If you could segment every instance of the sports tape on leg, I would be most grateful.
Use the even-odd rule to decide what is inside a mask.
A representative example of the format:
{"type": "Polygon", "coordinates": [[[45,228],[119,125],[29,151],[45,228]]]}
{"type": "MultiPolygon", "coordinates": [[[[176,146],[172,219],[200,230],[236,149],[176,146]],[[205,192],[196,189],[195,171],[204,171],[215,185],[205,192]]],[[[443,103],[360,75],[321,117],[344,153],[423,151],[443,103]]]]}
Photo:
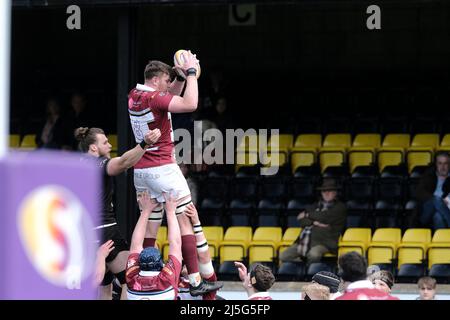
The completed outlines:
{"type": "Polygon", "coordinates": [[[214,269],[211,261],[209,261],[209,262],[205,264],[199,263],[199,270],[202,277],[205,276],[213,274],[215,271],[214,269]]]}
{"type": "Polygon", "coordinates": [[[150,215],[149,216],[148,221],[161,222],[162,222],[163,213],[164,211],[163,206],[162,204],[158,204],[158,206],[154,208],[150,215]]]}
{"type": "Polygon", "coordinates": [[[192,203],[191,197],[187,197],[189,198],[184,199],[182,203],[181,204],[177,206],[176,211],[175,210],[176,215],[180,214],[184,212],[188,204],[192,203]]]}

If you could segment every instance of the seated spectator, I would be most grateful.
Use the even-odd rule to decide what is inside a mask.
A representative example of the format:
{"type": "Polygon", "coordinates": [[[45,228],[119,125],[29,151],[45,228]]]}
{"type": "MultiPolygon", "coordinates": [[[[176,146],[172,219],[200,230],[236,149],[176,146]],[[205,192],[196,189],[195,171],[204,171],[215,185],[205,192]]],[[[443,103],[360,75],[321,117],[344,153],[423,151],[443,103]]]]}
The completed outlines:
{"type": "Polygon", "coordinates": [[[65,144],[69,145],[72,150],[77,150],[78,142],[74,138],[74,130],[80,127],[91,127],[92,123],[93,116],[89,112],[87,105],[87,101],[84,95],[80,93],[74,93],[71,98],[70,102],[71,108],[64,120],[65,126],[65,144]]]}
{"type": "Polygon", "coordinates": [[[250,272],[247,274],[247,268],[243,263],[239,262],[235,262],[235,266],[238,268],[239,276],[242,282],[242,284],[248,295],[248,300],[272,300],[268,292],[268,291],[273,285],[275,281],[275,278],[270,268],[258,263],[254,264],[250,272]]]}
{"type": "Polygon", "coordinates": [[[397,298],[392,296],[385,292],[375,288],[374,284],[369,280],[367,280],[367,263],[365,258],[355,251],[352,251],[340,256],[338,259],[339,274],[344,282],[345,291],[343,295],[337,298],[336,300],[400,300],[397,298]]]}
{"type": "Polygon", "coordinates": [[[391,293],[392,288],[394,284],[394,278],[391,272],[390,272],[386,270],[381,270],[370,275],[368,279],[374,284],[375,288],[376,288],[389,294],[391,293]]]}
{"type": "Polygon", "coordinates": [[[436,281],[433,277],[426,276],[421,278],[418,281],[418,285],[420,296],[415,299],[417,300],[437,300],[436,295],[436,281]]]}
{"type": "Polygon", "coordinates": [[[316,283],[311,283],[304,286],[303,285],[301,296],[301,300],[330,300],[330,291],[329,287],[316,283]]]}
{"type": "Polygon", "coordinates": [[[437,229],[450,227],[450,218],[449,201],[447,197],[450,192],[449,165],[450,161],[450,157],[447,152],[439,151],[435,157],[435,164],[427,170],[421,178],[417,187],[416,193],[417,197],[421,202],[421,212],[419,218],[422,227],[430,227],[435,230],[437,229]]]}
{"type": "Polygon", "coordinates": [[[328,252],[337,253],[339,236],[344,229],[346,221],[346,205],[337,199],[337,190],[339,189],[334,180],[325,180],[320,188],[317,189],[321,191],[321,199],[311,207],[302,212],[297,216],[303,229],[301,233],[294,243],[280,254],[280,259],[282,262],[291,261],[301,261],[305,260],[308,264],[320,261],[323,255],[328,252]]]}
{"type": "Polygon", "coordinates": [[[38,148],[53,149],[59,149],[63,148],[64,136],[64,125],[62,121],[60,105],[58,100],[54,98],[47,99],[46,112],[46,117],[44,122],[40,126],[37,132],[36,137],[36,144],[38,148]]]}
{"type": "Polygon", "coordinates": [[[329,299],[326,300],[334,300],[343,294],[339,292],[339,286],[340,288],[341,281],[339,277],[333,273],[326,271],[321,271],[317,273],[312,277],[312,283],[317,283],[321,285],[325,286],[329,288],[329,299]]]}

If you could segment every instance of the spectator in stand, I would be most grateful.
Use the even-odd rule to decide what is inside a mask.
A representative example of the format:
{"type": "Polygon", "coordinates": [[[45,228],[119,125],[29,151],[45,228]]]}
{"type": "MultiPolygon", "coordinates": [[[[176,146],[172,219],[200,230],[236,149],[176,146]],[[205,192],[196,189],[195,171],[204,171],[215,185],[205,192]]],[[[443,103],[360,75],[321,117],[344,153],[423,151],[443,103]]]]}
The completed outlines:
{"type": "Polygon", "coordinates": [[[418,285],[420,296],[415,300],[437,300],[436,295],[436,281],[433,277],[426,276],[421,278],[418,281],[418,285]]]}
{"type": "Polygon", "coordinates": [[[235,265],[238,269],[240,280],[242,281],[242,285],[247,293],[248,297],[248,300],[272,300],[271,296],[269,295],[268,291],[273,285],[275,281],[275,278],[270,268],[256,262],[251,269],[251,270],[248,274],[246,266],[240,262],[235,262],[235,265]]]}
{"type": "Polygon", "coordinates": [[[329,287],[322,285],[318,283],[311,283],[304,286],[303,285],[301,296],[301,300],[330,300],[330,291],[329,287]]]}
{"type": "Polygon", "coordinates": [[[365,258],[355,251],[352,251],[340,256],[338,259],[338,263],[339,273],[338,273],[344,282],[345,291],[342,296],[339,297],[335,300],[400,300],[397,298],[392,296],[387,293],[376,288],[370,280],[367,280],[367,263],[365,258]]]}
{"type": "Polygon", "coordinates": [[[381,270],[370,275],[368,279],[374,284],[375,288],[385,292],[390,295],[393,286],[394,284],[394,278],[391,272],[390,272],[386,270],[381,270]]]}
{"type": "Polygon", "coordinates": [[[450,192],[450,182],[449,173],[450,157],[448,153],[443,151],[438,151],[435,157],[435,162],[424,174],[421,178],[417,187],[416,194],[417,198],[421,201],[422,205],[419,220],[422,227],[431,227],[435,230],[437,229],[450,227],[450,208],[449,210],[450,201],[448,196],[450,192]]]}
{"type": "Polygon", "coordinates": [[[64,136],[64,126],[61,115],[61,109],[59,101],[55,98],[49,98],[46,103],[46,117],[44,122],[40,126],[37,132],[36,137],[36,144],[38,148],[53,149],[59,149],[63,148],[64,136]]]}
{"type": "Polygon", "coordinates": [[[220,97],[217,101],[215,107],[215,112],[211,120],[215,124],[216,128],[220,130],[225,135],[227,127],[228,128],[234,128],[234,125],[232,121],[232,118],[229,112],[227,112],[228,108],[227,107],[227,101],[225,97],[220,97]]]}
{"type": "Polygon", "coordinates": [[[339,236],[344,229],[346,221],[346,205],[337,199],[337,190],[339,189],[334,180],[325,180],[320,188],[317,189],[321,191],[321,199],[311,207],[302,212],[297,216],[303,229],[297,240],[280,255],[280,260],[284,262],[289,261],[301,261],[306,259],[307,263],[319,262],[324,254],[328,252],[337,253],[339,236]]]}
{"type": "Polygon", "coordinates": [[[329,300],[334,300],[338,297],[342,295],[342,294],[343,293],[339,292],[339,289],[341,282],[340,278],[338,276],[331,272],[325,271],[320,271],[314,275],[312,279],[312,283],[317,283],[321,285],[325,286],[329,288],[329,300]]]}
{"type": "Polygon", "coordinates": [[[87,101],[84,95],[78,92],[76,92],[71,96],[70,103],[71,108],[69,112],[64,121],[66,130],[64,139],[64,144],[68,145],[72,150],[77,150],[78,142],[73,138],[74,134],[74,130],[80,127],[91,127],[93,117],[90,113],[87,106],[87,101]]]}

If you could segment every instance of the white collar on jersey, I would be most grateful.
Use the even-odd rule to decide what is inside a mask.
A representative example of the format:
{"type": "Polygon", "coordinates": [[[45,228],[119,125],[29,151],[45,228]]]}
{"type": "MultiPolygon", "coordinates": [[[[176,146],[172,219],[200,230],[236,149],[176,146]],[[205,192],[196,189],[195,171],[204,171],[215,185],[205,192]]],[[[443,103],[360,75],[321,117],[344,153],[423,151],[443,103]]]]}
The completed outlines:
{"type": "Polygon", "coordinates": [[[140,270],[139,273],[140,276],[149,276],[153,277],[158,275],[161,272],[157,271],[146,271],[140,270]]]}
{"type": "Polygon", "coordinates": [[[368,280],[360,280],[362,281],[357,281],[352,283],[348,285],[347,290],[355,289],[370,288],[375,288],[372,282],[368,280]]]}
{"type": "Polygon", "coordinates": [[[248,297],[248,299],[257,298],[263,297],[262,298],[268,297],[270,296],[268,292],[266,291],[264,292],[257,292],[252,295],[248,297]]]}
{"type": "Polygon", "coordinates": [[[153,92],[151,91],[156,91],[156,90],[148,86],[141,84],[137,84],[136,89],[143,91],[148,91],[153,92]]]}

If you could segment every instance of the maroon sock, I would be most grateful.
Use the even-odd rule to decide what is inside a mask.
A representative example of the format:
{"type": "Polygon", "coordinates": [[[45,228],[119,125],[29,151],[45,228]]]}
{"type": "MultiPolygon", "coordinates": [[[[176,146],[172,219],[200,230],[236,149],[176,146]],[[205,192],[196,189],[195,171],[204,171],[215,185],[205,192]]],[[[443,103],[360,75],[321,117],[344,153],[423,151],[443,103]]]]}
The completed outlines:
{"type": "Polygon", "coordinates": [[[191,274],[199,272],[198,259],[197,254],[196,241],[196,237],[193,235],[185,235],[183,236],[182,237],[182,256],[187,268],[188,272],[188,274],[191,274]]]}
{"type": "Polygon", "coordinates": [[[143,247],[144,248],[150,247],[154,247],[155,245],[155,243],[156,239],[154,238],[144,238],[143,247]]]}

